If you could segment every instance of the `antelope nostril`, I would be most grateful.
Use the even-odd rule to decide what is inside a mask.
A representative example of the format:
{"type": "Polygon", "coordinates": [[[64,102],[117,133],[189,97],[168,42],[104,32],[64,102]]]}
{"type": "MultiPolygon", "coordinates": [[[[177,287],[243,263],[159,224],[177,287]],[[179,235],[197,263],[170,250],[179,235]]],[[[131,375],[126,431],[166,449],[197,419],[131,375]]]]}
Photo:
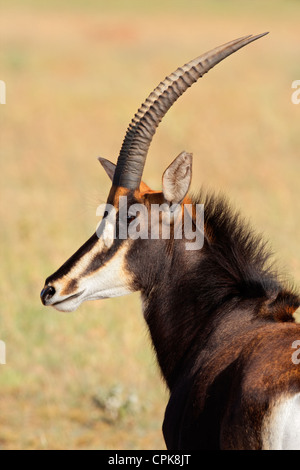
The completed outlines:
{"type": "Polygon", "coordinates": [[[52,286],[47,286],[42,290],[40,295],[42,303],[45,305],[46,305],[49,300],[54,296],[55,292],[56,292],[54,287],[52,286]]]}

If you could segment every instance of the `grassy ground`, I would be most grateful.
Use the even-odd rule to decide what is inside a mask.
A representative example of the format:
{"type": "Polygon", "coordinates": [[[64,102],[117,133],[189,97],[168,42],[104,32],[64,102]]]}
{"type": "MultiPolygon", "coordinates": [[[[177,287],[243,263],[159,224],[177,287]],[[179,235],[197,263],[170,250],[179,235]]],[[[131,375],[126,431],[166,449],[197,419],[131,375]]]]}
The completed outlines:
{"type": "Polygon", "coordinates": [[[53,2],[13,0],[0,5],[0,77],[7,85],[7,105],[0,105],[0,183],[1,191],[0,338],[7,346],[7,364],[0,366],[0,447],[4,449],[152,449],[164,449],[161,427],[167,395],[159,374],[141,314],[139,296],[85,304],[76,313],[68,315],[44,309],[38,297],[44,280],[86,240],[97,224],[95,213],[97,205],[105,200],[110,184],[95,158],[100,155],[116,160],[128,122],[149,91],[169,72],[182,63],[217,45],[245,34],[271,31],[270,35],[230,58],[193,87],[170,111],[154,139],[145,171],[145,181],[159,189],[162,171],[182,149],[194,152],[194,191],[202,184],[226,192],[232,200],[270,240],[280,265],[299,285],[300,277],[299,221],[300,203],[299,177],[300,107],[291,103],[292,81],[300,78],[299,3],[291,1],[264,1],[168,1],[136,2],[82,0],[53,2]]]}

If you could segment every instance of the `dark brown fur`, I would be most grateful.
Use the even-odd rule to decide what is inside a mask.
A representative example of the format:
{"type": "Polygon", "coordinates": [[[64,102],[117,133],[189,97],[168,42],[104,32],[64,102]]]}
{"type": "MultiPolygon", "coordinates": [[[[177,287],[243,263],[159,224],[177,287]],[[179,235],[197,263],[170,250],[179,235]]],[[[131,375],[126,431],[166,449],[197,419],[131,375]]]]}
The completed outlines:
{"type": "Polygon", "coordinates": [[[263,420],[272,400],[281,393],[300,391],[300,367],[292,363],[292,342],[300,338],[300,326],[294,323],[293,314],[300,304],[300,299],[293,290],[286,287],[272,268],[269,253],[261,239],[252,232],[239,215],[233,213],[223,198],[202,195],[192,202],[205,203],[205,225],[207,234],[203,249],[198,252],[189,252],[184,250],[184,240],[140,240],[138,251],[136,245],[128,255],[128,268],[135,276],[136,287],[142,291],[145,304],[144,313],[162,373],[170,390],[170,400],[166,411],[163,429],[168,449],[260,449],[262,445],[261,429],[263,420]]]}

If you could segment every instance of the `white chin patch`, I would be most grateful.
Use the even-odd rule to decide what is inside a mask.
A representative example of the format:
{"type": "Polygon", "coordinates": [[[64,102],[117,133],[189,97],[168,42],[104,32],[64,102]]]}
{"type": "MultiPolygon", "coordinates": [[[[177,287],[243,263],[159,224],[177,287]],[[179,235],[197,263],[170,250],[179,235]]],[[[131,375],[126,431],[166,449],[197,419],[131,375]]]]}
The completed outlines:
{"type": "Polygon", "coordinates": [[[52,306],[58,311],[63,312],[69,313],[73,312],[81,305],[82,301],[82,300],[76,302],[71,300],[69,301],[67,300],[65,301],[52,306]]]}

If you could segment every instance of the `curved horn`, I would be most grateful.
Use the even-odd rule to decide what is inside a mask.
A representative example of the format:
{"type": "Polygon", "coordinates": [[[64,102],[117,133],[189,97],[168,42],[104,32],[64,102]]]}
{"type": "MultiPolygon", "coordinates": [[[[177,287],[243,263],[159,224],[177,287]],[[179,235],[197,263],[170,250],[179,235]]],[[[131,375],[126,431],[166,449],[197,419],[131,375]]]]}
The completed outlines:
{"type": "Polygon", "coordinates": [[[164,81],[160,83],[148,97],[139,109],[132,120],[127,130],[118,159],[116,170],[114,176],[113,184],[131,189],[135,189],[139,187],[149,147],[156,130],[160,122],[170,108],[179,97],[195,82],[217,64],[236,51],[250,43],[269,33],[264,33],[256,36],[248,36],[234,40],[196,58],[166,77],[164,81]]]}

